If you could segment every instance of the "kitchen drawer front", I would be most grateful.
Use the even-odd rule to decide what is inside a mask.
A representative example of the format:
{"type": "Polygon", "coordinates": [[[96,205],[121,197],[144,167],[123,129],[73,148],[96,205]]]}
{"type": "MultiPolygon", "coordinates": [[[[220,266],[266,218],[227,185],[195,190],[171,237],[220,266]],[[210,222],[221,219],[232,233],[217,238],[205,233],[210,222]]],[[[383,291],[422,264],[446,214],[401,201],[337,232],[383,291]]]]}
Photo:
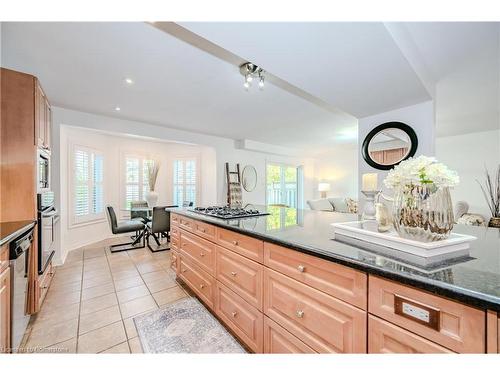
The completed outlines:
{"type": "Polygon", "coordinates": [[[50,262],[46,269],[44,274],[39,277],[39,299],[38,303],[39,307],[41,307],[45,298],[55,273],[55,269],[52,264],[52,262],[50,262]]]}
{"type": "Polygon", "coordinates": [[[177,275],[179,272],[179,254],[177,251],[173,250],[172,249],[170,256],[170,267],[177,275]]]}
{"type": "Polygon", "coordinates": [[[365,273],[328,261],[269,243],[264,243],[264,264],[269,267],[294,279],[302,282],[319,290],[356,306],[366,311],[367,303],[367,276],[365,273]]]}
{"type": "Polygon", "coordinates": [[[215,311],[218,317],[225,322],[230,329],[253,351],[257,353],[263,353],[263,314],[217,280],[216,303],[215,311]]]}
{"type": "Polygon", "coordinates": [[[183,216],[181,215],[179,215],[179,227],[182,229],[192,232],[193,230],[193,226],[194,220],[183,216]]]}
{"type": "Polygon", "coordinates": [[[244,235],[231,231],[220,228],[218,228],[217,232],[217,243],[222,246],[250,259],[262,263],[263,261],[263,241],[244,235]]]}
{"type": "Polygon", "coordinates": [[[192,228],[193,232],[194,233],[204,238],[215,242],[216,240],[216,227],[214,226],[200,221],[194,220],[192,224],[192,228]]]}
{"type": "Polygon", "coordinates": [[[180,246],[181,251],[192,258],[202,269],[210,274],[210,275],[215,276],[215,267],[216,245],[195,235],[188,233],[185,231],[181,231],[180,240],[180,246]]]}
{"type": "Polygon", "coordinates": [[[243,298],[252,305],[262,311],[263,295],[263,266],[223,247],[217,246],[216,267],[216,278],[243,298]]]}
{"type": "Polygon", "coordinates": [[[179,251],[180,249],[180,238],[176,237],[171,237],[170,242],[170,247],[172,250],[179,251]]]}
{"type": "Polygon", "coordinates": [[[172,226],[171,225],[170,234],[171,239],[175,238],[180,239],[180,230],[178,226],[176,225],[172,226]]]}
{"type": "Polygon", "coordinates": [[[264,313],[273,320],[313,349],[321,353],[366,353],[366,312],[308,286],[276,272],[266,268],[264,272],[264,313]]]}
{"type": "Polygon", "coordinates": [[[269,318],[264,315],[264,353],[281,354],[291,354],[312,353],[316,353],[315,351],[269,318]]]}
{"type": "Polygon", "coordinates": [[[492,310],[487,310],[487,329],[486,336],[487,340],[486,345],[486,352],[490,354],[495,354],[500,353],[500,314],[492,310]]]}
{"type": "Polygon", "coordinates": [[[368,353],[390,353],[411,354],[420,353],[424,354],[437,353],[454,353],[443,347],[390,323],[370,315],[368,321],[368,353]]]}
{"type": "Polygon", "coordinates": [[[171,227],[177,225],[179,225],[180,221],[180,215],[172,213],[171,214],[170,218],[171,222],[171,227]]]}
{"type": "Polygon", "coordinates": [[[182,253],[179,256],[179,278],[185,282],[197,295],[204,302],[212,309],[214,308],[215,282],[215,279],[205,272],[182,253]]]}
{"type": "Polygon", "coordinates": [[[0,247],[0,273],[9,266],[9,244],[5,244],[0,247]]]}
{"type": "Polygon", "coordinates": [[[456,352],[463,353],[485,353],[485,312],[441,297],[374,276],[369,275],[369,312],[384,319],[456,352]],[[423,317],[419,320],[406,313],[412,311],[423,317]],[[427,320],[431,323],[426,323],[423,319],[427,320]]]}

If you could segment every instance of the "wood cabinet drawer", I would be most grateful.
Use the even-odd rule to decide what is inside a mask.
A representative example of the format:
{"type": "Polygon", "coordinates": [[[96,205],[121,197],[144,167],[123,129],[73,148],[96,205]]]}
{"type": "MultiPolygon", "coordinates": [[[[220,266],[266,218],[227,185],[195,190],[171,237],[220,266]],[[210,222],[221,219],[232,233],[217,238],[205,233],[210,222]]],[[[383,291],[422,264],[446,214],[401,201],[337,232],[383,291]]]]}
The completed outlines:
{"type": "Polygon", "coordinates": [[[192,258],[193,261],[205,271],[209,273],[210,275],[215,276],[215,256],[216,251],[215,249],[216,245],[195,235],[188,233],[185,231],[181,231],[179,248],[183,253],[192,258]]]}
{"type": "Polygon", "coordinates": [[[172,250],[179,251],[180,249],[180,238],[175,237],[171,237],[170,242],[170,246],[172,250]]]}
{"type": "Polygon", "coordinates": [[[366,310],[367,302],[367,274],[335,263],[269,243],[264,243],[264,264],[273,269],[319,290],[363,309],[366,310]]]}
{"type": "Polygon", "coordinates": [[[487,314],[486,348],[486,352],[490,354],[495,354],[500,353],[500,314],[493,310],[488,310],[486,314],[487,314]]]}
{"type": "Polygon", "coordinates": [[[214,308],[215,279],[205,272],[181,253],[179,256],[179,278],[183,280],[197,295],[208,306],[212,309],[214,308]]]}
{"type": "Polygon", "coordinates": [[[171,239],[180,239],[180,230],[178,226],[176,225],[172,226],[171,225],[170,234],[171,239]]]}
{"type": "Polygon", "coordinates": [[[259,353],[263,353],[263,314],[217,280],[216,305],[215,310],[218,317],[225,322],[230,329],[254,352],[259,353]]]}
{"type": "Polygon", "coordinates": [[[217,246],[216,265],[216,278],[243,298],[252,305],[262,311],[263,285],[263,266],[223,247],[217,246]]]}
{"type": "Polygon", "coordinates": [[[9,244],[5,244],[0,247],[0,273],[9,266],[9,244]]]}
{"type": "Polygon", "coordinates": [[[485,312],[441,297],[374,276],[369,275],[369,312],[373,314],[445,347],[453,351],[461,353],[485,353],[485,312]],[[420,316],[420,319],[414,318],[411,314],[420,316]]]}
{"type": "Polygon", "coordinates": [[[318,352],[353,353],[366,353],[366,312],[308,286],[265,267],[264,276],[264,313],[269,317],[309,346],[318,352]]]}
{"type": "Polygon", "coordinates": [[[52,264],[52,262],[50,262],[45,271],[43,275],[39,276],[38,282],[39,290],[39,297],[38,306],[41,307],[45,298],[53,278],[55,273],[55,269],[52,264]]]}
{"type": "Polygon", "coordinates": [[[441,346],[412,333],[404,329],[373,316],[369,315],[368,322],[368,353],[404,353],[408,354],[419,353],[453,353],[453,352],[441,346]]]}
{"type": "Polygon", "coordinates": [[[216,240],[216,227],[212,225],[199,221],[194,220],[192,223],[192,227],[193,233],[194,233],[204,238],[215,242],[216,240]]]}
{"type": "Polygon", "coordinates": [[[231,231],[220,228],[216,231],[217,237],[217,243],[222,246],[238,253],[241,255],[258,262],[261,263],[263,262],[263,241],[244,235],[231,231]]]}
{"type": "Polygon", "coordinates": [[[179,225],[180,217],[180,215],[172,213],[171,213],[170,217],[171,223],[171,227],[176,226],[174,225],[179,225]]]}
{"type": "Polygon", "coordinates": [[[317,353],[315,351],[269,318],[264,315],[264,353],[283,354],[317,353]]]}
{"type": "Polygon", "coordinates": [[[179,254],[178,252],[173,250],[170,255],[170,267],[177,275],[179,272],[179,266],[178,268],[179,262],[179,254]]]}
{"type": "Polygon", "coordinates": [[[6,267],[0,274],[0,354],[5,353],[9,353],[11,345],[11,331],[11,298],[10,294],[11,292],[11,288],[10,269],[6,267]]]}
{"type": "Polygon", "coordinates": [[[194,220],[188,218],[183,216],[179,216],[179,226],[180,228],[191,232],[193,229],[193,224],[194,220]]]}

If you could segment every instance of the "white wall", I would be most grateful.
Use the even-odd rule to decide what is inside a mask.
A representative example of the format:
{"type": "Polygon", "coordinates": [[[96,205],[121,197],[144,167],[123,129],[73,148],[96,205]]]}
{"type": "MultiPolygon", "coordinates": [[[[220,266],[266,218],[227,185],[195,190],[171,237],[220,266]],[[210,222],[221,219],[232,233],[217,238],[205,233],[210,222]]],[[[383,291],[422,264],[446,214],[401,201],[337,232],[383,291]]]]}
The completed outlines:
{"type": "Polygon", "coordinates": [[[478,132],[446,137],[440,137],[436,139],[436,158],[458,172],[460,179],[460,184],[452,190],[452,194],[453,202],[462,201],[466,201],[470,204],[469,212],[481,214],[488,220],[491,215],[476,179],[484,183],[484,167],[488,168],[490,174],[495,173],[497,167],[500,163],[500,130],[490,130],[492,131],[478,132]]]}
{"type": "MultiPolygon", "coordinates": [[[[415,156],[423,155],[430,156],[435,156],[435,130],[434,105],[432,101],[428,101],[414,105],[382,113],[359,119],[358,128],[358,156],[358,172],[359,190],[360,210],[362,210],[364,199],[361,189],[362,189],[361,183],[362,179],[361,176],[365,173],[378,173],[379,188],[387,192],[383,182],[388,172],[382,170],[378,170],[368,165],[361,156],[361,149],[363,141],[368,133],[377,126],[385,122],[396,121],[402,122],[412,127],[416,133],[418,138],[418,147],[415,156]]],[[[392,192],[387,193],[392,194],[392,192]]]]}
{"type": "MultiPolygon", "coordinates": [[[[53,107],[53,139],[55,144],[52,159],[54,165],[61,165],[61,176],[58,171],[54,171],[52,178],[54,191],[59,198],[58,203],[62,216],[67,216],[65,201],[67,201],[67,178],[63,175],[64,165],[67,161],[66,151],[67,143],[65,132],[66,126],[116,134],[146,137],[152,139],[203,146],[204,152],[201,165],[203,185],[202,204],[206,205],[217,204],[222,204],[226,203],[225,175],[224,162],[229,161],[233,169],[235,163],[240,163],[241,170],[247,164],[253,165],[257,169],[258,181],[256,189],[252,192],[243,192],[244,203],[265,204],[265,175],[266,163],[271,162],[283,163],[296,166],[304,166],[304,201],[313,198],[316,190],[314,172],[314,159],[297,156],[282,156],[237,149],[233,140],[175,129],[134,121],[130,121],[61,108],[53,107]],[[208,159],[216,162],[205,162],[208,159]]],[[[62,262],[65,258],[67,251],[104,238],[109,235],[105,225],[100,226],[98,231],[88,228],[79,230],[74,234],[68,235],[68,221],[61,223],[61,248],[56,255],[56,261],[62,262]]],[[[116,142],[114,139],[106,142],[106,147],[111,147],[116,142]]]]}
{"type": "Polygon", "coordinates": [[[331,191],[327,193],[327,197],[349,197],[353,199],[358,199],[358,148],[356,144],[351,146],[340,146],[335,148],[330,152],[317,157],[315,164],[315,199],[320,198],[320,193],[317,189],[319,182],[325,182],[330,184],[331,191]]]}
{"type": "Polygon", "coordinates": [[[161,163],[156,190],[159,194],[159,205],[173,205],[173,190],[172,186],[173,176],[173,162],[174,158],[192,157],[197,159],[199,170],[203,172],[200,176],[199,204],[216,199],[215,192],[212,188],[215,174],[210,175],[215,164],[215,155],[208,147],[187,145],[172,143],[148,141],[97,132],[93,130],[82,129],[62,125],[60,129],[60,161],[59,165],[60,183],[61,241],[63,249],[72,249],[98,241],[109,236],[109,227],[104,217],[100,222],[75,225],[71,224],[70,211],[70,189],[69,182],[71,177],[70,170],[71,150],[74,145],[78,145],[95,148],[103,153],[105,174],[104,197],[105,204],[109,204],[116,208],[118,215],[124,218],[127,213],[119,210],[124,207],[123,198],[123,154],[128,153],[136,153],[153,158],[161,163]]]}

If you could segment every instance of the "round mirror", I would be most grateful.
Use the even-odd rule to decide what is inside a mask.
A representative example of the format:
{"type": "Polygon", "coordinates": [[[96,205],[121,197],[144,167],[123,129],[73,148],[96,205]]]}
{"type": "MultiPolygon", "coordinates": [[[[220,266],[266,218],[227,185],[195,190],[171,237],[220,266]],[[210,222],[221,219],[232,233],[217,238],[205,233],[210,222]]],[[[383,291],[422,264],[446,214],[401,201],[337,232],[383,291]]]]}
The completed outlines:
{"type": "Polygon", "coordinates": [[[366,137],[362,146],[362,152],[364,160],[371,166],[377,169],[386,170],[390,169],[404,160],[414,156],[417,149],[418,141],[415,131],[409,126],[400,122],[389,122],[380,125],[373,129],[366,137]]]}
{"type": "Polygon", "coordinates": [[[257,172],[255,168],[251,165],[248,165],[244,167],[242,174],[242,185],[245,191],[250,192],[254,190],[256,186],[257,182],[257,172]]]}

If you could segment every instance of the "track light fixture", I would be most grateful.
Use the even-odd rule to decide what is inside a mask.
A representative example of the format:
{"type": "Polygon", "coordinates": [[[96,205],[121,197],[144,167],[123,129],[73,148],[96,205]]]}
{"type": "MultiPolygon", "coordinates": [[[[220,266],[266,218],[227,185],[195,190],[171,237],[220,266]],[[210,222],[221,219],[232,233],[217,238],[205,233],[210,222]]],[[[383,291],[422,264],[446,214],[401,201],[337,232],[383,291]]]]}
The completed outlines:
{"type": "Polygon", "coordinates": [[[240,72],[244,77],[244,86],[247,91],[251,86],[251,84],[254,78],[259,79],[259,83],[258,83],[260,90],[264,90],[264,82],[265,78],[263,69],[256,65],[249,62],[247,62],[239,66],[240,72]]]}

